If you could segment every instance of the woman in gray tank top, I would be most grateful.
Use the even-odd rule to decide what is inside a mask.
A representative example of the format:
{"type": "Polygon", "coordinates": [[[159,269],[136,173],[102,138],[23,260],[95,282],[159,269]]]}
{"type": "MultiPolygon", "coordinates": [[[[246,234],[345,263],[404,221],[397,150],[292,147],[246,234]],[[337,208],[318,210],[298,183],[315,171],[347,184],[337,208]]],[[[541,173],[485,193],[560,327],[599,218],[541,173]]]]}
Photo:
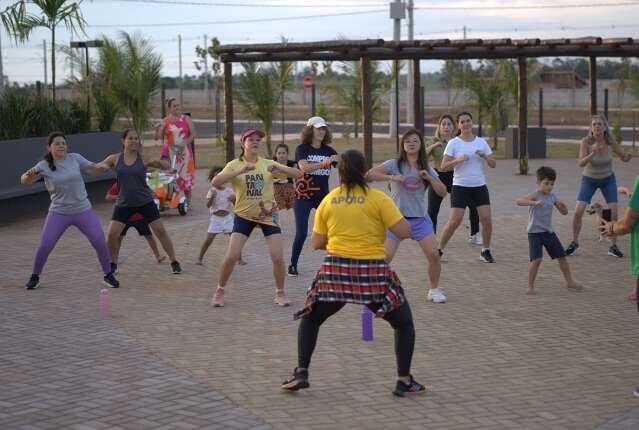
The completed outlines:
{"type": "MultiPolygon", "coordinates": [[[[580,251],[578,239],[582,225],[583,214],[593,195],[599,189],[611,211],[611,217],[613,221],[617,220],[618,214],[616,178],[612,166],[613,152],[621,161],[628,162],[632,158],[632,154],[624,152],[619,143],[615,142],[611,136],[607,120],[601,115],[592,115],[590,133],[581,142],[578,159],[578,165],[584,168],[576,206],[572,221],[573,239],[565,251],[567,255],[578,255],[580,251]]],[[[623,255],[616,245],[616,238],[611,236],[611,245],[608,251],[609,256],[621,258],[623,255]]]]}
{"type": "MultiPolygon", "coordinates": [[[[123,131],[122,139],[123,151],[109,156],[103,161],[104,165],[115,170],[119,189],[119,194],[116,203],[107,235],[109,248],[112,258],[117,255],[119,238],[128,221],[133,214],[138,213],[143,217],[159,240],[170,259],[172,272],[177,275],[183,271],[176,259],[172,242],[160,219],[160,215],[150,190],[146,183],[146,168],[151,167],[162,169],[169,169],[169,162],[162,160],[149,160],[145,161],[141,153],[141,144],[137,132],[131,128],[123,131]]],[[[118,267],[112,262],[112,267],[118,267]]]]}

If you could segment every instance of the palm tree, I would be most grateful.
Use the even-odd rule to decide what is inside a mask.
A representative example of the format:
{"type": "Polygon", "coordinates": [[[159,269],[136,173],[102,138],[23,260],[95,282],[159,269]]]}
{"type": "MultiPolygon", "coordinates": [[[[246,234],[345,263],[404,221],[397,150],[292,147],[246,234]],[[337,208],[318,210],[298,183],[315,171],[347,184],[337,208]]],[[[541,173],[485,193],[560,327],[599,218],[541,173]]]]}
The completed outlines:
{"type": "Polygon", "coordinates": [[[52,93],[54,101],[56,96],[56,66],[55,57],[56,29],[58,25],[62,24],[73,34],[83,33],[86,22],[81,12],[80,5],[82,1],[57,0],[20,0],[5,8],[0,14],[3,25],[11,37],[17,42],[22,43],[28,40],[32,32],[38,28],[47,28],[51,34],[51,59],[52,93]],[[27,3],[35,5],[39,9],[39,13],[31,13],[26,10],[27,3]]]}
{"type": "Polygon", "coordinates": [[[241,63],[244,71],[239,77],[238,84],[236,90],[236,97],[251,118],[256,118],[261,122],[265,132],[268,156],[272,157],[272,125],[276,112],[279,99],[278,94],[278,87],[273,78],[272,70],[266,70],[257,63],[241,63]]]}
{"type": "Polygon", "coordinates": [[[273,71],[275,75],[277,85],[279,101],[280,101],[282,142],[285,143],[285,91],[291,87],[291,81],[290,79],[295,67],[295,63],[291,61],[281,61],[273,64],[273,71]]]}
{"type": "Polygon", "coordinates": [[[162,58],[154,52],[150,42],[139,34],[131,35],[125,32],[120,32],[118,41],[104,38],[104,46],[101,50],[97,71],[97,75],[103,78],[105,82],[104,90],[108,96],[113,98],[128,115],[132,125],[142,140],[144,132],[148,126],[151,115],[150,108],[150,101],[159,88],[162,65],[162,58]]]}

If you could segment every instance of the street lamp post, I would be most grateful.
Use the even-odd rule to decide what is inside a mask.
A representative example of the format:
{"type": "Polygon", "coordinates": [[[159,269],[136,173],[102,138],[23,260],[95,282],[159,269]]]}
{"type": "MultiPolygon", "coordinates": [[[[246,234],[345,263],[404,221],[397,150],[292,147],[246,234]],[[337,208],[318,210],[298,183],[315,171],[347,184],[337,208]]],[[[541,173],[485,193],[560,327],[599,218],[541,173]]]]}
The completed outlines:
{"type": "Polygon", "coordinates": [[[104,44],[102,40],[89,40],[87,41],[70,41],[70,48],[84,48],[85,50],[86,79],[87,104],[87,123],[90,131],[91,127],[90,98],[91,89],[90,84],[90,78],[89,55],[89,48],[101,48],[104,44]]]}

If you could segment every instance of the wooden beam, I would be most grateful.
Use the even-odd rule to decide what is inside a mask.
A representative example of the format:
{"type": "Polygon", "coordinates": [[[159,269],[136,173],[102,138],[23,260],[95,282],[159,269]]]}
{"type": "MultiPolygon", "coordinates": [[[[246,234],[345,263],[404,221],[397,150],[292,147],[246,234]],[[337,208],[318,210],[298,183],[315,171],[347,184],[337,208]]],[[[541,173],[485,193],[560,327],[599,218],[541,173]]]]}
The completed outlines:
{"type": "Polygon", "coordinates": [[[229,54],[222,55],[222,62],[256,62],[328,60],[337,61],[358,61],[362,57],[366,57],[373,61],[412,59],[436,59],[440,60],[455,59],[491,59],[524,57],[528,58],[552,56],[557,57],[639,57],[639,43],[628,45],[537,45],[539,46],[518,45],[514,44],[510,46],[470,46],[463,49],[459,47],[428,47],[404,48],[400,51],[390,48],[381,47],[367,48],[362,50],[307,52],[283,52],[267,55],[263,53],[229,54]]]}
{"type": "Polygon", "coordinates": [[[276,52],[299,51],[303,52],[340,49],[361,48],[376,46],[381,46],[385,43],[383,39],[366,39],[362,40],[335,40],[311,42],[285,43],[251,44],[238,44],[222,45],[218,47],[217,51],[219,54],[259,52],[263,53],[268,52],[276,52]]]}
{"type": "Polygon", "coordinates": [[[526,58],[522,57],[518,57],[518,110],[519,114],[518,123],[518,147],[519,169],[520,174],[525,175],[528,173],[527,150],[527,139],[528,135],[527,130],[527,69],[526,58]]]}
{"type": "Polygon", "coordinates": [[[590,80],[589,84],[590,96],[590,112],[591,116],[597,114],[597,70],[596,57],[592,55],[589,59],[589,76],[590,80]]]}
{"type": "Polygon", "coordinates": [[[234,143],[233,105],[232,92],[232,63],[224,63],[224,81],[225,121],[225,151],[226,161],[228,162],[235,158],[234,143]]]}
{"type": "Polygon", "coordinates": [[[424,120],[423,107],[421,97],[421,83],[420,60],[416,59],[412,60],[413,90],[412,98],[414,117],[413,126],[423,134],[424,134],[424,120]]]}
{"type": "Polygon", "coordinates": [[[370,59],[363,57],[360,59],[361,77],[361,99],[362,125],[363,131],[362,136],[363,140],[364,152],[368,168],[371,168],[373,163],[373,149],[372,145],[373,141],[373,121],[372,110],[371,87],[370,59]]]}

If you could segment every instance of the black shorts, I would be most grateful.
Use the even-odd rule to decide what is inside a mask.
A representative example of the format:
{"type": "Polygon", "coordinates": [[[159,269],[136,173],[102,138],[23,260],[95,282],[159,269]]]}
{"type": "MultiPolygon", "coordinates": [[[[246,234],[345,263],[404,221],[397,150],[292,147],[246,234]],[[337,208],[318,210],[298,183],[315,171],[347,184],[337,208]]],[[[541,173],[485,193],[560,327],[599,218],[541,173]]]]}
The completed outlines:
{"type": "Polygon", "coordinates": [[[563,246],[555,233],[544,232],[542,233],[528,233],[529,249],[529,255],[530,261],[537,259],[542,258],[543,254],[543,248],[545,248],[551,259],[561,258],[566,256],[563,246]]]}
{"type": "Polygon", "coordinates": [[[237,215],[234,215],[233,233],[239,233],[249,237],[255,227],[259,226],[263,233],[264,237],[276,234],[281,234],[281,228],[279,227],[261,223],[243,218],[237,215]]]}
{"type": "Polygon", "coordinates": [[[138,234],[141,236],[150,236],[152,233],[150,229],[149,225],[146,221],[142,220],[136,220],[134,221],[128,221],[124,229],[121,234],[121,236],[125,236],[128,230],[132,227],[137,230],[138,234]]]}
{"type": "Polygon", "coordinates": [[[477,207],[486,205],[490,205],[490,201],[488,189],[486,185],[478,187],[468,187],[453,185],[451,195],[451,207],[464,209],[467,207],[477,207]]]}
{"type": "Polygon", "coordinates": [[[111,220],[127,224],[131,218],[135,213],[139,213],[147,224],[149,224],[160,218],[160,213],[154,201],[151,201],[143,206],[135,207],[131,207],[115,206],[111,220]]]}

